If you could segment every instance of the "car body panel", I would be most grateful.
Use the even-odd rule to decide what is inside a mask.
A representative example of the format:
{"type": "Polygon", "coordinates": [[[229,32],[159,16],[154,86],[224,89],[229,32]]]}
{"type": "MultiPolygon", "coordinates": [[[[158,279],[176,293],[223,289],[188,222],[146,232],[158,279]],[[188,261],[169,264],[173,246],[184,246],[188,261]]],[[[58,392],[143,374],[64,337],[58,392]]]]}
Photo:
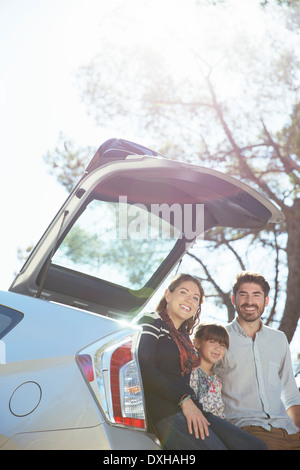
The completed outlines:
{"type": "Polygon", "coordinates": [[[65,429],[50,431],[23,433],[18,433],[8,440],[1,446],[1,434],[0,437],[0,449],[3,450],[96,450],[141,450],[156,451],[160,450],[160,446],[155,439],[144,433],[134,431],[129,429],[115,428],[107,424],[84,428],[65,429]]]}
{"type": "Polygon", "coordinates": [[[23,320],[11,331],[3,338],[4,343],[9,340],[9,346],[6,346],[6,362],[12,362],[20,360],[32,360],[74,355],[80,348],[91,343],[100,337],[104,337],[118,330],[123,329],[125,324],[112,319],[101,316],[101,320],[99,323],[99,316],[95,314],[82,310],[54,303],[41,299],[31,298],[27,296],[5,292],[0,292],[0,305],[10,305],[8,306],[25,314],[23,320]]]}
{"type": "Polygon", "coordinates": [[[153,439],[144,433],[118,428],[117,430],[107,423],[87,385],[76,362],[76,354],[82,347],[90,344],[101,338],[109,337],[136,331],[138,328],[118,321],[80,310],[14,293],[0,292],[0,303],[23,313],[23,319],[1,341],[4,352],[1,357],[0,374],[0,448],[45,449],[49,448],[84,449],[107,449],[113,446],[119,447],[123,441],[125,448],[158,448],[153,439]],[[120,441],[119,435],[123,435],[125,430],[125,440],[120,441]],[[133,439],[126,440],[126,433],[133,439]]]}

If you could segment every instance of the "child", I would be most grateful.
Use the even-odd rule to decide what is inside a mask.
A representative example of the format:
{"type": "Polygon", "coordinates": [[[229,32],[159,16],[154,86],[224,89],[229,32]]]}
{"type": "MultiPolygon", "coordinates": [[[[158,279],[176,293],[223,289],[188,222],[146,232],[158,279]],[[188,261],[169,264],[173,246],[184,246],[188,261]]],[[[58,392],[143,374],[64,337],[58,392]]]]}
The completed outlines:
{"type": "Polygon", "coordinates": [[[214,434],[226,445],[227,449],[234,450],[267,450],[266,445],[258,439],[254,442],[251,435],[226,420],[223,411],[225,407],[221,395],[221,381],[213,372],[213,367],[224,355],[226,349],[229,349],[229,336],[225,327],[215,324],[200,324],[197,329],[194,336],[194,346],[200,355],[200,366],[193,369],[190,378],[190,385],[203,408],[208,420],[214,420],[214,434]]]}
{"type": "Polygon", "coordinates": [[[190,385],[193,389],[197,398],[202,405],[204,410],[224,419],[225,417],[223,411],[225,406],[221,396],[221,388],[222,384],[220,379],[213,373],[213,366],[224,356],[225,350],[229,348],[229,336],[225,327],[215,324],[200,324],[197,329],[194,336],[194,346],[200,355],[201,361],[200,366],[194,369],[191,374],[190,381],[190,385]]]}

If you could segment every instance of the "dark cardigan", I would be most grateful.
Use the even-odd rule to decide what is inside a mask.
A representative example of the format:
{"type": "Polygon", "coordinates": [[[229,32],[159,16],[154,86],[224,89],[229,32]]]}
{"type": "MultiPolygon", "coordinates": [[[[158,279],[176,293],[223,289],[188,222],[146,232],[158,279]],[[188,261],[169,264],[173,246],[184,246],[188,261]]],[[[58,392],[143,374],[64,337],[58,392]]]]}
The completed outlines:
{"type": "Polygon", "coordinates": [[[170,336],[166,325],[157,313],[147,313],[140,319],[139,323],[142,328],[142,332],[138,349],[138,357],[142,376],[146,405],[147,411],[151,420],[154,424],[162,419],[175,413],[180,410],[179,403],[184,395],[191,395],[195,404],[202,410],[201,406],[194,396],[194,392],[189,385],[190,374],[186,374],[182,375],[179,350],[176,344],[170,336]]]}

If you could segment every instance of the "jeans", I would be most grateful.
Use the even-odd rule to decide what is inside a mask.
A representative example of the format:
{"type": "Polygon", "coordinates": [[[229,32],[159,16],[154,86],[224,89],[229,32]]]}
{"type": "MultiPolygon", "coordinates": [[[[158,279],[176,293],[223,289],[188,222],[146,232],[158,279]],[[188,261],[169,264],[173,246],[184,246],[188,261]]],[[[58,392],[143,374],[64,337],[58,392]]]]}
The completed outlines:
{"type": "Polygon", "coordinates": [[[170,450],[267,450],[267,446],[259,439],[253,436],[225,420],[206,412],[203,413],[210,423],[209,430],[209,435],[204,440],[195,438],[194,434],[190,434],[187,427],[186,419],[180,410],[174,415],[170,416],[156,423],[155,427],[157,435],[162,445],[163,449],[170,450]]]}

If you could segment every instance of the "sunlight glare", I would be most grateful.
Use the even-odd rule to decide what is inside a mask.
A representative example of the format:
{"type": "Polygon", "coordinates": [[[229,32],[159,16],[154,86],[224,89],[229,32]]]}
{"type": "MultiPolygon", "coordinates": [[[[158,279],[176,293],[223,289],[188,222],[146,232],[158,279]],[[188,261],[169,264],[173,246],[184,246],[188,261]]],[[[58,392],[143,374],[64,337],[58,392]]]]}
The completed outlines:
{"type": "Polygon", "coordinates": [[[152,51],[152,57],[161,55],[172,74],[180,82],[185,77],[197,74],[200,78],[210,73],[217,90],[222,98],[239,96],[242,91],[242,75],[226,69],[227,60],[234,50],[242,54],[246,48],[248,41],[258,44],[262,42],[266,31],[265,18],[259,5],[259,0],[229,0],[218,5],[198,4],[193,0],[126,0],[113,0],[109,2],[90,0],[88,10],[78,0],[57,20],[64,23],[64,36],[60,42],[64,44],[66,61],[72,66],[80,61],[85,65],[100,51],[104,38],[113,44],[118,44],[121,50],[124,45],[133,53],[137,45],[145,47],[145,51],[152,51]]]}
{"type": "Polygon", "coordinates": [[[5,83],[4,81],[0,81],[0,106],[5,104],[6,98],[6,88],[5,83]]]}

